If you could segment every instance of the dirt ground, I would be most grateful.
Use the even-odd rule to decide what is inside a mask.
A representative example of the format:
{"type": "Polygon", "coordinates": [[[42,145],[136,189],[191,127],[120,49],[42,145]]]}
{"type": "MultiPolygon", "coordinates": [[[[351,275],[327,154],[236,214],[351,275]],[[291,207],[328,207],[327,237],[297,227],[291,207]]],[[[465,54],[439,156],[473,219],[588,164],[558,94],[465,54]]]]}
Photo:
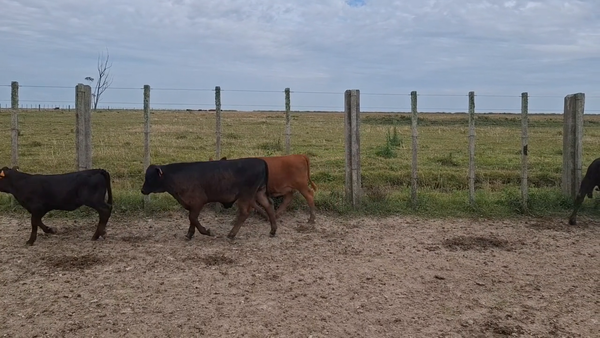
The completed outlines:
{"type": "Polygon", "coordinates": [[[316,227],[307,227],[305,213],[290,213],[282,217],[276,238],[269,238],[269,224],[256,216],[249,219],[233,242],[226,239],[232,216],[203,211],[200,220],[218,235],[215,239],[197,234],[191,241],[184,239],[188,224],[184,211],[159,219],[111,219],[106,240],[92,242],[93,220],[77,221],[51,217],[45,222],[57,230],[55,235],[40,234],[33,248],[25,246],[30,230],[28,217],[0,217],[0,337],[402,337],[600,337],[600,223],[581,217],[577,227],[568,227],[566,219],[468,220],[464,219],[430,220],[404,217],[376,218],[342,218],[318,213],[316,227]]]}

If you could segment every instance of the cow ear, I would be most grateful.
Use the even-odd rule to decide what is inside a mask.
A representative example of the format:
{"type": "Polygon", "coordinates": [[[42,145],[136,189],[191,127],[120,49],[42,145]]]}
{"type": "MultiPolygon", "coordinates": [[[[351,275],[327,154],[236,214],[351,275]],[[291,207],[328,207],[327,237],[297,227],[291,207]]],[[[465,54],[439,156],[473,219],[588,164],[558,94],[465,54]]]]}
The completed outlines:
{"type": "Polygon", "coordinates": [[[158,175],[158,176],[162,178],[163,174],[163,172],[161,168],[159,167],[156,168],[158,175]]]}
{"type": "Polygon", "coordinates": [[[0,179],[1,179],[5,177],[5,173],[3,169],[1,172],[0,170],[0,179]]]}

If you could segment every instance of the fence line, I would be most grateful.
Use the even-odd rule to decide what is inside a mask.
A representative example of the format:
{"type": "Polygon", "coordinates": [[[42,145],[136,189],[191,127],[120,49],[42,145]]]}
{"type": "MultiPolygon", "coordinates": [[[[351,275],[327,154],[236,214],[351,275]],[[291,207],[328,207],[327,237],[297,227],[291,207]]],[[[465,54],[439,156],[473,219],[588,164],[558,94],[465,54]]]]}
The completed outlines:
{"type": "Polygon", "coordinates": [[[417,166],[418,144],[418,134],[417,125],[418,121],[417,98],[417,92],[413,91],[411,94],[411,108],[412,112],[411,117],[412,149],[411,191],[411,200],[414,209],[418,207],[417,191],[418,187],[418,171],[417,166]]]}
{"type": "Polygon", "coordinates": [[[522,139],[521,143],[522,147],[521,151],[522,157],[521,186],[522,208],[522,212],[528,212],[528,144],[528,92],[523,92],[521,96],[521,105],[522,139]]]}
{"type": "Polygon", "coordinates": [[[286,88],[285,91],[285,137],[286,135],[285,144],[285,151],[286,155],[289,155],[291,150],[291,113],[290,92],[290,88],[286,88]]]}
{"type": "MultiPolygon", "coordinates": [[[[151,89],[149,85],[144,85],[143,99],[144,121],[144,153],[143,172],[145,175],[145,172],[150,165],[151,161],[150,144],[150,134],[151,130],[150,119],[150,93],[151,89]]],[[[144,195],[143,200],[144,205],[144,209],[147,210],[150,202],[150,195],[144,195]]]]}
{"type": "MultiPolygon", "coordinates": [[[[565,194],[572,196],[577,188],[581,178],[581,144],[583,113],[586,98],[582,92],[564,97],[564,111],[565,121],[563,133],[563,190],[565,194]]],[[[347,90],[344,94],[344,104],[346,139],[346,197],[354,207],[360,204],[362,192],[360,160],[360,90],[347,90]]],[[[78,170],[92,168],[91,119],[91,89],[89,85],[77,84],[76,89],[75,107],[76,113],[76,140],[77,166],[78,170]]],[[[475,151],[475,97],[518,97],[510,95],[477,95],[472,91],[466,95],[442,94],[442,95],[468,98],[468,140],[469,166],[468,170],[469,204],[475,207],[475,182],[476,178],[475,151]]],[[[528,128],[529,98],[542,96],[531,96],[524,91],[521,95],[521,199],[523,212],[528,212],[528,128]]],[[[410,93],[411,133],[412,140],[411,201],[414,208],[418,207],[418,97],[434,96],[430,94],[419,94],[415,91],[410,93]]],[[[24,86],[15,81],[11,83],[11,165],[18,166],[19,159],[19,115],[19,88],[68,88],[60,86],[24,86]]],[[[144,172],[150,164],[150,137],[151,133],[150,114],[150,85],[143,85],[144,136],[144,172]]],[[[294,91],[284,88],[285,137],[285,154],[291,154],[291,93],[340,94],[332,92],[310,92],[294,91]]],[[[215,136],[216,161],[221,157],[222,125],[221,88],[217,85],[214,90],[202,90],[215,92],[214,110],[216,115],[215,136]]],[[[279,93],[283,91],[253,90],[233,90],[228,91],[279,93]]],[[[407,96],[404,94],[382,93],[365,93],[371,95],[407,96]]],[[[150,199],[145,195],[143,205],[148,206],[150,199]]],[[[156,90],[180,90],[173,88],[152,88],[156,90]]],[[[113,88],[136,90],[140,88],[113,88]]],[[[56,102],[72,102],[70,101],[52,101],[56,102]]],[[[276,108],[281,105],[271,105],[276,108]]],[[[294,107],[309,107],[300,105],[294,107]]]]}

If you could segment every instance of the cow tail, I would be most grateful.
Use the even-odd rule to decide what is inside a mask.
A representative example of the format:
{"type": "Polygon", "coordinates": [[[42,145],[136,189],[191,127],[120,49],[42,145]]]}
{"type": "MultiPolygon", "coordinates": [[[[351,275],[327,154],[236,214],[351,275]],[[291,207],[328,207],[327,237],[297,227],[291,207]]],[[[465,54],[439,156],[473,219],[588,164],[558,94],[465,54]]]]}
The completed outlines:
{"type": "Polygon", "coordinates": [[[310,174],[310,162],[309,158],[305,155],[303,155],[305,159],[307,166],[307,171],[309,184],[310,184],[312,188],[315,192],[317,191],[317,187],[311,179],[310,174]]]}
{"type": "Polygon", "coordinates": [[[107,203],[108,204],[112,206],[113,202],[113,199],[111,185],[110,175],[106,170],[102,169],[101,168],[101,173],[104,177],[105,178],[108,196],[107,203]]]}
{"type": "Polygon", "coordinates": [[[269,193],[268,185],[269,173],[269,169],[267,164],[266,161],[263,160],[263,162],[265,166],[265,192],[267,197],[270,198],[271,198],[271,195],[269,193]]]}

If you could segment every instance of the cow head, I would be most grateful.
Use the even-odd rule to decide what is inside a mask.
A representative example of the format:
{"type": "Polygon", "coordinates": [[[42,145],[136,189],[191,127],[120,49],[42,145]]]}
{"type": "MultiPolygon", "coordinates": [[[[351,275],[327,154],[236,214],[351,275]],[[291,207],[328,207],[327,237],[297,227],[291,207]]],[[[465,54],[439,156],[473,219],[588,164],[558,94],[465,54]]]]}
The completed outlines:
{"type": "Polygon", "coordinates": [[[165,192],[166,188],[164,182],[164,174],[160,166],[150,165],[147,169],[145,174],[145,178],[141,192],[142,194],[147,195],[151,193],[158,193],[165,192]]]}
{"type": "Polygon", "coordinates": [[[0,191],[5,192],[9,192],[10,184],[10,179],[14,170],[18,170],[15,168],[12,169],[5,166],[5,167],[1,168],[0,171],[0,191]]]}

